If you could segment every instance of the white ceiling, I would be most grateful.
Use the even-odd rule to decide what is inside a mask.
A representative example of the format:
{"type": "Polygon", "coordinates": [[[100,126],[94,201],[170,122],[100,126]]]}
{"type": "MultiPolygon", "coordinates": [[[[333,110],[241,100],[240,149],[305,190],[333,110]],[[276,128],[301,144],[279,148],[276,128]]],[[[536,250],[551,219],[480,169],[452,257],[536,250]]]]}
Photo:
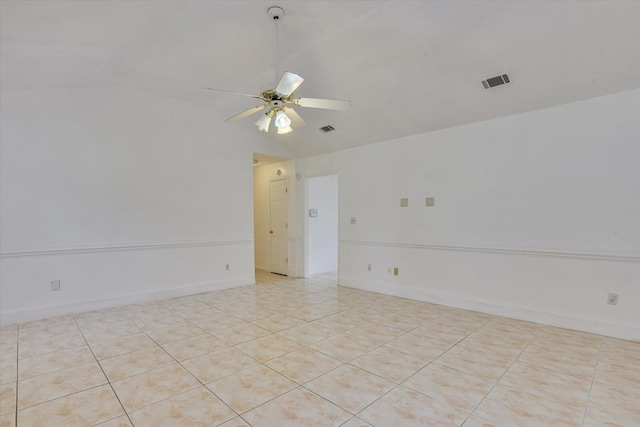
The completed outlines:
{"type": "MultiPolygon", "coordinates": [[[[202,90],[209,86],[251,94],[275,86],[274,25],[265,10],[276,4],[286,9],[280,24],[280,73],[287,69],[306,78],[295,96],[350,99],[353,107],[345,112],[298,108],[308,125],[288,135],[262,134],[288,146],[298,156],[312,155],[538,109],[640,87],[640,2],[636,1],[328,1],[170,1],[166,0],[90,1],[1,1],[1,90],[124,86],[201,105],[228,117],[256,105],[255,99],[202,90]],[[488,90],[483,89],[481,80],[503,73],[509,73],[513,83],[488,90]],[[317,129],[331,123],[337,130],[326,135],[317,129]]],[[[254,129],[252,117],[225,126],[254,129]]]]}

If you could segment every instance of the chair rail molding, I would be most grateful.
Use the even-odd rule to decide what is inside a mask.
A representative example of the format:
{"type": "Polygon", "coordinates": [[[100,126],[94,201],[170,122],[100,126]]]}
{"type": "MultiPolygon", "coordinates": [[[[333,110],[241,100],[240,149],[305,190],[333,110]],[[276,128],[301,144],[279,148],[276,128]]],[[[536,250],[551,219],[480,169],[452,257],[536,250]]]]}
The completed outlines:
{"type": "Polygon", "coordinates": [[[576,259],[617,262],[640,263],[640,254],[584,251],[575,250],[551,249],[515,248],[487,246],[419,243],[415,242],[370,241],[366,240],[357,240],[341,239],[339,244],[362,246],[386,247],[427,250],[469,252],[545,257],[576,259]]]}
{"type": "Polygon", "coordinates": [[[7,250],[0,252],[0,258],[43,256],[86,253],[109,252],[128,251],[149,250],[170,249],[189,248],[240,245],[247,245],[255,243],[253,239],[240,239],[236,240],[225,240],[187,241],[163,242],[132,243],[118,244],[92,245],[51,248],[42,248],[11,250],[7,250]]]}

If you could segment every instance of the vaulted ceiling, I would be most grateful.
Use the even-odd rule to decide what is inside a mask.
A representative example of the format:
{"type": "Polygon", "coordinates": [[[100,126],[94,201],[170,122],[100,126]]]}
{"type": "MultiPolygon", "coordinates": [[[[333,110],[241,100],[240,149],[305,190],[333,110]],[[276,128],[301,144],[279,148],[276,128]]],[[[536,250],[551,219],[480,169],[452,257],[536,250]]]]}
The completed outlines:
{"type": "MultiPolygon", "coordinates": [[[[123,86],[204,106],[227,118],[258,104],[255,99],[204,90],[204,86],[252,94],[275,86],[275,25],[265,11],[274,4],[286,10],[279,24],[280,42],[279,73],[290,70],[306,78],[296,96],[350,99],[353,107],[347,112],[297,108],[308,125],[287,135],[261,134],[285,145],[298,156],[307,156],[548,107],[640,87],[640,2],[636,1],[336,1],[191,1],[187,0],[27,1],[1,0],[1,90],[20,90],[123,86]],[[485,91],[481,80],[508,72],[513,82],[485,91]],[[318,129],[328,123],[337,130],[324,134],[318,129]]],[[[251,129],[257,116],[223,126],[251,129]]]]}

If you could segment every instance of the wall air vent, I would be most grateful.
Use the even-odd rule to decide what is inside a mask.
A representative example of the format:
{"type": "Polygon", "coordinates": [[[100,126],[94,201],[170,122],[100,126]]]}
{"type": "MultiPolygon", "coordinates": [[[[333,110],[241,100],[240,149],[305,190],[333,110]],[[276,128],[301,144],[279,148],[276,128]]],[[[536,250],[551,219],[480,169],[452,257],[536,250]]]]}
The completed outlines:
{"type": "Polygon", "coordinates": [[[335,128],[334,127],[330,125],[328,125],[318,128],[324,133],[330,132],[335,130],[335,128]]]}
{"type": "Polygon", "coordinates": [[[507,74],[503,74],[503,75],[490,78],[482,81],[482,83],[485,89],[487,89],[500,85],[505,84],[510,82],[510,78],[507,74]]]}

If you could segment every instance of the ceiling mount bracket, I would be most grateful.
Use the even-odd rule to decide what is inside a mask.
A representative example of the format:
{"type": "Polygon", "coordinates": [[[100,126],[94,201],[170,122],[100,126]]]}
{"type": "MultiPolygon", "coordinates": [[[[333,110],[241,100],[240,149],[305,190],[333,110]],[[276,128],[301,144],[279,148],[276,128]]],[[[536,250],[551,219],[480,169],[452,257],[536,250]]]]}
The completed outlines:
{"type": "Polygon", "coordinates": [[[268,8],[267,12],[270,17],[274,20],[278,20],[284,15],[284,11],[281,7],[277,6],[273,6],[268,8]]]}

